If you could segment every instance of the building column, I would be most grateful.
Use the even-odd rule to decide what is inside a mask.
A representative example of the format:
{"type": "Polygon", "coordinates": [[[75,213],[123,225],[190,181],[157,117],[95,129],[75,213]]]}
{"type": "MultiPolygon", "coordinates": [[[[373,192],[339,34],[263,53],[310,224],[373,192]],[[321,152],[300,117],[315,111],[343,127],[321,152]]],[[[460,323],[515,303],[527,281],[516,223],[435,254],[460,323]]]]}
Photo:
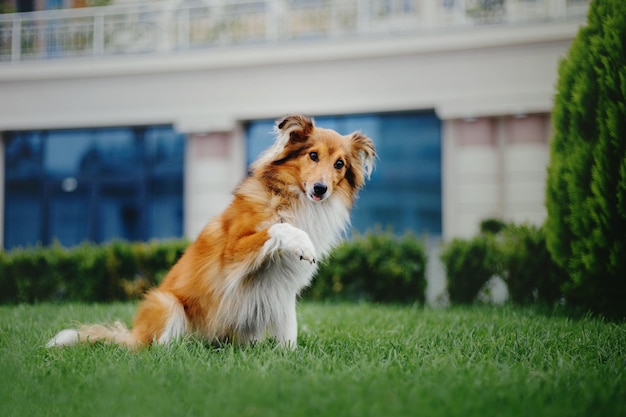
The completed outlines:
{"type": "Polygon", "coordinates": [[[545,207],[545,189],[549,156],[549,150],[548,139],[550,135],[550,119],[548,114],[534,114],[532,115],[519,115],[502,118],[503,131],[502,142],[502,164],[505,181],[503,189],[503,199],[504,203],[503,212],[507,221],[540,225],[544,222],[548,212],[545,207]]]}
{"type": "Polygon", "coordinates": [[[540,225],[546,220],[545,191],[546,171],[549,160],[550,119],[548,114],[535,114],[471,119],[444,120],[443,140],[443,235],[446,240],[456,237],[468,238],[477,233],[480,221],[492,217],[507,221],[540,225]]]}
{"type": "Polygon", "coordinates": [[[446,121],[444,129],[444,238],[448,239],[456,237],[471,237],[477,232],[480,221],[487,217],[501,217],[501,181],[498,144],[498,130],[493,118],[481,118],[477,119],[459,119],[446,121]]]}
{"type": "Polygon", "coordinates": [[[5,176],[5,144],[3,136],[0,131],[0,250],[4,248],[4,209],[5,203],[4,199],[5,191],[5,183],[6,185],[5,176]]]}
{"type": "Polygon", "coordinates": [[[223,211],[231,201],[233,190],[245,175],[245,159],[243,155],[243,136],[238,127],[231,131],[220,131],[196,133],[188,133],[185,160],[184,206],[184,233],[187,238],[194,239],[208,222],[223,211]]]}

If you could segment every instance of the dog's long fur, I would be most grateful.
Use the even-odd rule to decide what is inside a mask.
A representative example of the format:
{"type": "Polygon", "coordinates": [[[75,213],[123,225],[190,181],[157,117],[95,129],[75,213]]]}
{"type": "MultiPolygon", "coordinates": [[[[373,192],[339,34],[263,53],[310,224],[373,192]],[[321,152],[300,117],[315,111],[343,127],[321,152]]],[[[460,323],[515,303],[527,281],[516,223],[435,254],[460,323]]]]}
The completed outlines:
{"type": "Polygon", "coordinates": [[[209,223],[169,272],[160,286],[148,292],[140,306],[131,330],[119,322],[109,325],[85,325],[78,328],[62,330],[46,346],[61,346],[102,341],[136,348],[154,343],[164,344],[188,335],[196,335],[212,343],[223,342],[246,343],[261,340],[268,335],[274,337],[281,346],[295,348],[297,340],[296,299],[301,290],[309,284],[317,268],[317,260],[324,257],[340,239],[349,224],[349,213],[359,190],[370,175],[375,157],[375,149],[371,140],[358,131],[343,137],[335,131],[316,127],[311,119],[300,115],[291,115],[276,123],[276,141],[251,167],[250,175],[240,183],[228,208],[209,223]]]}

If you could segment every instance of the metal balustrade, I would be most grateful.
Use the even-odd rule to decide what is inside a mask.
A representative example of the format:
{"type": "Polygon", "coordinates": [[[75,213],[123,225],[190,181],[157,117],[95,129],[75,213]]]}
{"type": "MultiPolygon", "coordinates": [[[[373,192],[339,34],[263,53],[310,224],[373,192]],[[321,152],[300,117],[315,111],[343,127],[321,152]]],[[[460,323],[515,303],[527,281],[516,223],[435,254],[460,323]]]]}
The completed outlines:
{"type": "Polygon", "coordinates": [[[64,58],[164,53],[224,46],[270,44],[282,42],[374,36],[402,33],[414,33],[493,24],[509,24],[574,19],[583,20],[590,0],[332,0],[250,0],[222,2],[218,4],[159,2],[101,7],[55,10],[0,15],[0,63],[64,58]]]}

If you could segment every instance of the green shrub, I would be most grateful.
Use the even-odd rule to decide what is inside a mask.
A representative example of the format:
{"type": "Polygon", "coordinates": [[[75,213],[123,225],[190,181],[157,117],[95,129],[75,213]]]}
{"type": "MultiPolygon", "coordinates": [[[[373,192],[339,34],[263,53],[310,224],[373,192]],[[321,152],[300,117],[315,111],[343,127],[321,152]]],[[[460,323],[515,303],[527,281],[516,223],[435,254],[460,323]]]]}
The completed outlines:
{"type": "Polygon", "coordinates": [[[470,304],[474,302],[481,289],[490,278],[498,274],[498,256],[495,236],[491,234],[480,234],[471,239],[454,239],[444,245],[440,257],[446,269],[447,289],[451,304],[470,304]]]}
{"type": "Polygon", "coordinates": [[[15,284],[15,280],[11,279],[8,270],[8,257],[6,253],[0,250],[0,303],[6,303],[15,300],[15,295],[17,294],[17,290],[15,284]]]}
{"type": "Polygon", "coordinates": [[[441,256],[446,268],[450,301],[454,303],[467,304],[474,301],[486,282],[493,276],[498,276],[503,279],[507,287],[510,301],[516,304],[540,304],[551,305],[563,298],[562,287],[566,280],[566,274],[552,259],[547,248],[545,228],[524,224],[520,225],[503,223],[497,227],[482,227],[486,224],[496,224],[496,222],[483,221],[480,226],[483,233],[471,239],[455,239],[444,246],[441,256]]]}
{"type": "Polygon", "coordinates": [[[57,274],[59,278],[60,286],[59,290],[62,299],[76,301],[102,301],[106,292],[104,287],[106,280],[102,277],[107,272],[101,266],[103,263],[96,258],[102,257],[102,250],[92,244],[85,243],[70,250],[64,250],[58,254],[59,261],[57,264],[57,274]]]}
{"type": "Polygon", "coordinates": [[[480,233],[486,233],[497,234],[504,230],[507,226],[507,223],[499,219],[493,218],[489,218],[481,221],[479,227],[480,233]]]}
{"type": "Polygon", "coordinates": [[[591,2],[587,26],[583,27],[573,41],[566,58],[561,62],[553,115],[554,137],[551,143],[551,156],[547,181],[547,200],[548,218],[546,226],[548,247],[554,260],[567,271],[570,278],[564,288],[568,304],[616,318],[626,317],[626,176],[626,35],[626,2],[622,0],[605,0],[591,2]]]}
{"type": "Polygon", "coordinates": [[[36,248],[34,249],[18,249],[5,258],[6,263],[2,271],[6,278],[4,279],[12,281],[12,285],[10,285],[15,291],[12,297],[12,301],[31,303],[50,299],[54,298],[57,288],[56,276],[53,272],[56,263],[56,259],[50,255],[49,251],[36,248]]]}
{"type": "Polygon", "coordinates": [[[315,299],[350,300],[365,300],[377,302],[425,303],[426,280],[425,273],[427,259],[423,243],[414,236],[406,235],[401,238],[395,237],[390,233],[370,233],[364,236],[358,236],[340,245],[333,251],[329,260],[321,266],[311,288],[306,291],[304,296],[315,299]]]}
{"type": "Polygon", "coordinates": [[[498,243],[501,260],[497,263],[501,264],[501,276],[507,286],[510,300],[517,304],[532,304],[537,303],[551,305],[563,297],[561,288],[566,278],[564,271],[554,263],[546,247],[545,228],[528,225],[517,225],[511,224],[506,226],[498,243]]]}
{"type": "Polygon", "coordinates": [[[0,302],[7,303],[25,302],[30,303],[49,300],[102,301],[126,300],[138,297],[148,288],[157,283],[157,279],[163,276],[182,254],[188,242],[181,240],[166,242],[132,243],[118,241],[100,246],[86,243],[67,250],[57,243],[48,247],[20,248],[7,253],[0,251],[0,302]]]}

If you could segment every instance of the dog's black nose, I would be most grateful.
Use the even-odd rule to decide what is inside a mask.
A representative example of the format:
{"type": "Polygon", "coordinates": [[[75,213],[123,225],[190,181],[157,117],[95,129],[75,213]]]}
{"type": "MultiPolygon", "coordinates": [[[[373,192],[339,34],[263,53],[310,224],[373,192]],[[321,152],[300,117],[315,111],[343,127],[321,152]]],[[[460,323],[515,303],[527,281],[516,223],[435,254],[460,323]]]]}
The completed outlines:
{"type": "Polygon", "coordinates": [[[326,192],[328,188],[325,184],[321,183],[315,183],[313,187],[313,191],[315,196],[319,197],[323,196],[326,192]]]}

